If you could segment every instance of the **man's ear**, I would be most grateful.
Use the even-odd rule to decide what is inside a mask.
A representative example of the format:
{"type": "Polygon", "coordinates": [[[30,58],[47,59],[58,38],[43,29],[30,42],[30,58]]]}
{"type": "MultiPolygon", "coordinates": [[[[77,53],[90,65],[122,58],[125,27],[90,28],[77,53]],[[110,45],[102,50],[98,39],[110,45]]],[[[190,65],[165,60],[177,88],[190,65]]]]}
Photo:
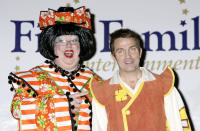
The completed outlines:
{"type": "Polygon", "coordinates": [[[115,58],[114,54],[111,54],[111,56],[114,62],[116,62],[116,58],[115,58]]]}
{"type": "Polygon", "coordinates": [[[142,48],[140,48],[140,59],[142,56],[142,48]]]}

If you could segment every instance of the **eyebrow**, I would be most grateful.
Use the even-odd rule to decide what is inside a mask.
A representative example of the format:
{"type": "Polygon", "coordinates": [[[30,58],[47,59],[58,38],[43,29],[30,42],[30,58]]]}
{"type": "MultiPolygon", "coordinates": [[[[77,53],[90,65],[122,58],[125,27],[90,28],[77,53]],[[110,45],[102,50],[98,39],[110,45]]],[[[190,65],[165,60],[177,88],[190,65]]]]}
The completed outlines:
{"type": "MultiPolygon", "coordinates": [[[[59,37],[58,36],[57,41],[68,41],[61,37],[59,37]]],[[[78,39],[80,38],[77,37],[73,38],[70,40],[69,41],[74,40],[80,40],[78,39]]]]}
{"type": "Polygon", "coordinates": [[[123,50],[123,48],[117,48],[115,51],[115,52],[119,50],[123,50]]]}
{"type": "Polygon", "coordinates": [[[136,47],[137,49],[137,45],[132,45],[134,46],[130,46],[130,49],[132,47],[136,47]]]}
{"type": "Polygon", "coordinates": [[[58,41],[63,40],[62,37],[58,37],[58,41]]]}
{"type": "MultiPolygon", "coordinates": [[[[137,48],[137,45],[133,45],[128,48],[135,47],[137,48]]],[[[117,48],[115,51],[122,49],[124,48],[117,48]]]]}

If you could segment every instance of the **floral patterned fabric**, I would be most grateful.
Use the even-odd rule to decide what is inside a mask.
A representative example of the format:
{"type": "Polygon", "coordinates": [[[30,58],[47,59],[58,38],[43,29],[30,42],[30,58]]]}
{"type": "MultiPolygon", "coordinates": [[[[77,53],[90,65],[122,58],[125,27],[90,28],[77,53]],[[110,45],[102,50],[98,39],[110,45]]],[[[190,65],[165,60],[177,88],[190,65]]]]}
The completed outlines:
{"type": "MultiPolygon", "coordinates": [[[[76,126],[76,130],[82,130],[87,131],[91,130],[91,96],[87,94],[87,98],[89,98],[89,103],[87,102],[85,97],[81,97],[82,101],[80,108],[80,112],[73,114],[70,111],[69,104],[69,100],[67,99],[66,92],[70,92],[72,94],[76,93],[70,85],[71,83],[67,81],[66,77],[61,75],[61,73],[54,71],[54,68],[49,68],[49,64],[39,66],[32,69],[30,71],[15,73],[16,77],[19,78],[18,82],[13,83],[15,90],[15,94],[11,106],[11,110],[13,117],[19,121],[19,130],[26,131],[43,130],[47,131],[68,130],[73,130],[72,123],[76,126]],[[23,81],[27,82],[25,85],[23,81]],[[71,118],[74,114],[73,119],[71,118]],[[30,86],[32,87],[30,90],[30,86]]],[[[84,72],[79,71],[79,76],[74,75],[75,79],[73,81],[79,91],[85,90],[89,92],[89,83],[90,79],[94,76],[93,72],[86,67],[84,72]]],[[[99,79],[98,76],[95,76],[96,79],[99,79]]]]}

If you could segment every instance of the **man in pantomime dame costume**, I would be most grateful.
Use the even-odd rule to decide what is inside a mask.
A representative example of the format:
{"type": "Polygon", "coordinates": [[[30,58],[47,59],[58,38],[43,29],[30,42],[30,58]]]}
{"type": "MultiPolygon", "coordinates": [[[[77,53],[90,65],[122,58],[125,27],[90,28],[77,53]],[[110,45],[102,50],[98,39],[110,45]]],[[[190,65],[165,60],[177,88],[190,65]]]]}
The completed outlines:
{"type": "Polygon", "coordinates": [[[41,55],[47,59],[44,64],[39,65],[27,71],[22,72],[10,73],[9,78],[9,83],[12,85],[11,90],[15,90],[15,94],[11,106],[11,110],[13,117],[17,119],[20,131],[36,131],[40,130],[45,131],[83,131],[90,131],[92,125],[91,96],[88,94],[89,90],[89,82],[91,78],[99,79],[99,77],[91,70],[83,65],[83,61],[90,59],[94,54],[96,49],[93,33],[91,30],[91,18],[90,13],[84,6],[77,9],[70,7],[61,7],[56,11],[50,9],[47,11],[41,11],[39,20],[41,32],[39,44],[39,48],[41,55]],[[80,99],[76,98],[80,95],[80,99]]]}

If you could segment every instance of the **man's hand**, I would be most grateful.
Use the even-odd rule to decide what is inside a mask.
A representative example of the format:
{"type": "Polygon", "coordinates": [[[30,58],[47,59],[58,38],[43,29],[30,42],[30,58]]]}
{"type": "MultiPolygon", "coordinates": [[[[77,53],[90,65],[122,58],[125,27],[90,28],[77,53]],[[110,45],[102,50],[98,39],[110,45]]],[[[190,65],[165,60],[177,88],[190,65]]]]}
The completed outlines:
{"type": "Polygon", "coordinates": [[[76,109],[76,108],[81,106],[82,100],[80,97],[88,94],[88,92],[83,92],[79,93],[73,94],[68,97],[73,98],[73,102],[72,100],[71,105],[73,105],[75,108],[71,111],[75,112],[79,112],[80,110],[81,109],[76,109]]]}

